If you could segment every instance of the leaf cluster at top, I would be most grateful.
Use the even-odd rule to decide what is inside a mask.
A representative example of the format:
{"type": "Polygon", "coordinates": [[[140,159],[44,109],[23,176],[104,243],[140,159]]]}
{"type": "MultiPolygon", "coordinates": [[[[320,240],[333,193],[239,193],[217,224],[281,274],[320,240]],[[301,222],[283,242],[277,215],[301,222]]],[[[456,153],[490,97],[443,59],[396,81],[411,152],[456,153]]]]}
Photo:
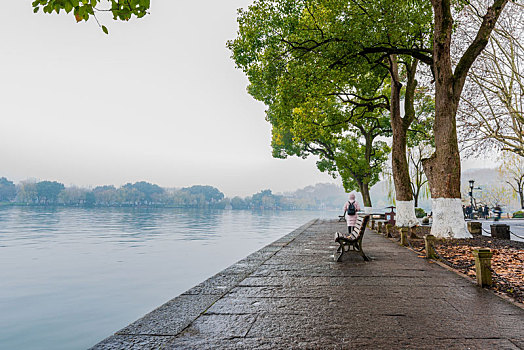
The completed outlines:
{"type": "MultiPolygon", "coordinates": [[[[111,12],[114,20],[121,20],[126,21],[130,20],[133,15],[140,19],[147,14],[150,7],[150,0],[109,0],[105,1],[99,0],[36,0],[31,3],[36,14],[42,8],[43,13],[52,13],[53,11],[59,14],[61,10],[70,13],[72,12],[77,22],[86,21],[92,16],[96,18],[96,12],[111,12]],[[99,7],[106,3],[108,6],[104,8],[99,7]]],[[[108,31],[105,26],[101,25],[102,29],[107,35],[108,31]]]]}

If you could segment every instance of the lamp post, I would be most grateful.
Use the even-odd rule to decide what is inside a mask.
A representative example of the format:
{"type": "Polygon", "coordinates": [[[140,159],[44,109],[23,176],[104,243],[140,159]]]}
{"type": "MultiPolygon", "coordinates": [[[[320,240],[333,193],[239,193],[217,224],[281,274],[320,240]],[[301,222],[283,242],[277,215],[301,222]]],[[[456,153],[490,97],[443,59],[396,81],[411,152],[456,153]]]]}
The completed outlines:
{"type": "Polygon", "coordinates": [[[479,187],[474,188],[474,180],[469,180],[469,186],[470,190],[469,194],[470,198],[470,208],[471,206],[470,218],[473,219],[474,215],[474,210],[476,210],[476,206],[473,195],[473,191],[474,189],[481,190],[481,188],[479,187]]]}
{"type": "Polygon", "coordinates": [[[474,207],[473,196],[474,180],[469,180],[470,191],[469,193],[470,199],[470,203],[472,210],[474,207]]]}

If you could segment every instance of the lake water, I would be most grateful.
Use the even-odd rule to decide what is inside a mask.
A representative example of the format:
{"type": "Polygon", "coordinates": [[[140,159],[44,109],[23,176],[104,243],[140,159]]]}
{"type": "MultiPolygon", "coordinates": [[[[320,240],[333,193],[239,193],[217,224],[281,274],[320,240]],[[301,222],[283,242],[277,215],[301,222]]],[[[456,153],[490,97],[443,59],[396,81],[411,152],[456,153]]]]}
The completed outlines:
{"type": "Polygon", "coordinates": [[[339,212],[292,211],[283,212],[215,211],[176,209],[128,209],[116,208],[98,209],[19,207],[0,207],[0,349],[86,349],[167,301],[225,268],[314,218],[336,218],[339,212]]]}

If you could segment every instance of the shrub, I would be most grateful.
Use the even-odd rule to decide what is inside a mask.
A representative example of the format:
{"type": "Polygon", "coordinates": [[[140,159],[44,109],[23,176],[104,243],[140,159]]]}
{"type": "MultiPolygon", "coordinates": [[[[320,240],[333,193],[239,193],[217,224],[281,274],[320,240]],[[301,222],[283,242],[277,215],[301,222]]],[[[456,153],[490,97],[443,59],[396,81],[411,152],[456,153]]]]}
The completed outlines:
{"type": "Polygon", "coordinates": [[[513,218],[524,218],[524,212],[522,211],[518,211],[513,213],[513,218]]]}
{"type": "Polygon", "coordinates": [[[425,213],[424,209],[420,208],[415,208],[415,214],[417,218],[424,218],[426,215],[426,211],[425,213]]]}

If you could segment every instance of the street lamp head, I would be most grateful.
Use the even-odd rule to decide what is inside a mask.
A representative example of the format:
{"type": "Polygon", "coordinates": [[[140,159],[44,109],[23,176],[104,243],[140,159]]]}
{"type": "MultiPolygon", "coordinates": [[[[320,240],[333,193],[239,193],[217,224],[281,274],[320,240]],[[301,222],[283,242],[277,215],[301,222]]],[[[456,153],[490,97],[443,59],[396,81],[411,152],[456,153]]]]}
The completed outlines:
{"type": "Polygon", "coordinates": [[[469,180],[469,184],[472,189],[474,186],[474,180],[469,180]]]}

